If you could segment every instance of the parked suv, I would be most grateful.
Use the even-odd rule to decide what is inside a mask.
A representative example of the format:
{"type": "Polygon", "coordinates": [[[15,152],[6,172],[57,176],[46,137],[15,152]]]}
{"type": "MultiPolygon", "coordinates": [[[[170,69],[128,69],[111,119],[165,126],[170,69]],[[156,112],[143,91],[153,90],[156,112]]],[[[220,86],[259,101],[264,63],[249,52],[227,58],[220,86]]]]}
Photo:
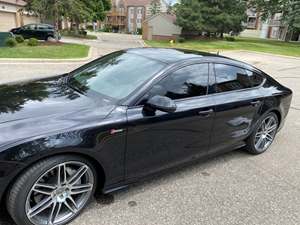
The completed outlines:
{"type": "Polygon", "coordinates": [[[54,26],[46,24],[29,24],[21,27],[12,29],[13,30],[9,31],[16,35],[22,35],[25,39],[34,38],[38,39],[39,40],[47,40],[50,38],[54,38],[57,36],[60,40],[60,34],[55,30],[54,26]]]}

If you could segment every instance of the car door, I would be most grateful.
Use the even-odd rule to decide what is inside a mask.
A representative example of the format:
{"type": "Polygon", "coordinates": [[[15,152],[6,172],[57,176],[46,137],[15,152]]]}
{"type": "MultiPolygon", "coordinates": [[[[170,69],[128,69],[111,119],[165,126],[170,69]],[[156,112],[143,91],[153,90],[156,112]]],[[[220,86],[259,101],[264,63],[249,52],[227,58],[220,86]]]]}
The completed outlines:
{"type": "Polygon", "coordinates": [[[34,30],[35,38],[36,38],[40,40],[44,40],[46,38],[44,37],[46,32],[47,27],[44,25],[40,25],[39,23],[36,27],[35,32],[34,30]]]}
{"type": "Polygon", "coordinates": [[[234,148],[241,147],[244,143],[245,138],[248,136],[252,126],[258,118],[258,113],[262,105],[263,97],[258,88],[253,87],[253,81],[258,85],[260,78],[254,73],[245,69],[231,65],[219,64],[215,64],[215,89],[214,100],[216,105],[215,110],[215,120],[213,128],[210,153],[213,153],[230,148],[234,148]]]}
{"type": "Polygon", "coordinates": [[[31,24],[24,26],[21,30],[20,34],[26,39],[28,39],[34,37],[34,34],[36,26],[37,25],[31,24]]]}
{"type": "Polygon", "coordinates": [[[209,67],[207,63],[199,64],[189,65],[172,72],[163,79],[154,85],[151,89],[142,99],[137,106],[129,108],[127,112],[128,120],[127,148],[126,157],[126,179],[135,178],[149,174],[201,156],[207,154],[210,142],[210,133],[214,116],[213,110],[214,106],[213,98],[207,96],[209,67]],[[146,115],[143,110],[143,104],[152,97],[158,95],[165,96],[174,100],[177,106],[177,110],[173,113],[168,113],[156,111],[154,115],[146,115]]]}

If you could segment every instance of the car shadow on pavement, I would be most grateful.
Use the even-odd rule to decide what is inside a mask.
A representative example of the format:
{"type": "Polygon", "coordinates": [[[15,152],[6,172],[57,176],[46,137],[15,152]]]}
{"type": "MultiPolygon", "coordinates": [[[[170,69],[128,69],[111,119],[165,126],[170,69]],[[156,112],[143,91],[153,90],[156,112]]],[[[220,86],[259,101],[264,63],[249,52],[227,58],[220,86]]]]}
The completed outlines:
{"type": "MultiPolygon", "coordinates": [[[[170,169],[158,174],[145,179],[132,185],[125,189],[117,191],[112,194],[96,194],[95,199],[96,203],[104,207],[108,206],[114,203],[116,195],[119,198],[126,199],[127,197],[143,191],[146,189],[164,184],[164,183],[174,179],[179,179],[188,176],[195,171],[199,171],[200,176],[211,176],[209,170],[217,164],[226,163],[232,160],[246,158],[250,156],[242,150],[237,150],[232,152],[226,153],[209,159],[201,160],[196,160],[193,162],[170,169]]],[[[16,225],[12,220],[3,206],[0,209],[0,225],[16,225]]],[[[133,207],[137,205],[137,203],[133,201],[128,201],[128,206],[133,207]]]]}
{"type": "Polygon", "coordinates": [[[15,225],[15,224],[12,220],[8,214],[9,213],[5,210],[3,206],[1,207],[0,208],[0,225],[15,225]]]}

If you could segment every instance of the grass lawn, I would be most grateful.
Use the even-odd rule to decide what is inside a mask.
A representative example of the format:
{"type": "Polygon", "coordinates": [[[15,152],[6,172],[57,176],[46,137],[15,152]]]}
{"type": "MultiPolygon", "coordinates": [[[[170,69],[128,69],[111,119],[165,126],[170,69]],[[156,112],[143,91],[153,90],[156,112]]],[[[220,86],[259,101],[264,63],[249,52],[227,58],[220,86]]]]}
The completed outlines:
{"type": "Polygon", "coordinates": [[[0,47],[0,58],[35,58],[44,59],[42,58],[49,59],[62,59],[79,58],[83,58],[88,56],[89,49],[90,47],[86,45],[77,44],[57,43],[47,43],[41,42],[38,46],[32,47],[25,44],[19,44],[15,47],[12,48],[8,47],[0,47]]]}
{"type": "Polygon", "coordinates": [[[238,37],[235,41],[231,42],[224,40],[187,40],[183,43],[178,43],[170,44],[169,41],[146,41],[146,44],[153,47],[158,47],[179,48],[183,48],[202,51],[207,51],[214,52],[224,50],[248,50],[253,51],[270,53],[275,54],[300,57],[300,43],[295,43],[278,41],[262,39],[254,38],[244,38],[238,37]]]}

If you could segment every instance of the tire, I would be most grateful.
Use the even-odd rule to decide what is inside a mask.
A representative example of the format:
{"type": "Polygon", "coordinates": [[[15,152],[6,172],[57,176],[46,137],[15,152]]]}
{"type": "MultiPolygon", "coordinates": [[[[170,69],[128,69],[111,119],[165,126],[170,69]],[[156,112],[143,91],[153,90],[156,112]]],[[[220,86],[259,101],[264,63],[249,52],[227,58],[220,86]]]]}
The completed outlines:
{"type": "Polygon", "coordinates": [[[263,153],[268,150],[268,149],[272,144],[274,140],[278,130],[279,125],[279,121],[277,116],[275,113],[271,112],[264,116],[260,119],[251,135],[247,138],[246,143],[246,147],[245,149],[250,153],[256,155],[263,153]],[[268,129],[263,129],[267,127],[263,125],[265,121],[265,124],[269,122],[269,119],[274,122],[274,126],[271,126],[272,133],[265,135],[266,132],[267,134],[268,129]],[[265,137],[265,142],[263,141],[264,139],[263,137],[265,137]],[[262,136],[259,135],[262,133],[262,136]]]}
{"type": "Polygon", "coordinates": [[[94,195],[97,182],[96,172],[92,164],[86,159],[82,157],[71,155],[60,155],[43,160],[33,165],[17,178],[17,179],[8,192],[7,199],[7,210],[17,225],[44,225],[49,223],[50,219],[53,225],[59,224],[60,225],[66,224],[76,218],[89,203],[94,195]],[[42,204],[43,206],[34,210],[34,207],[44,201],[49,203],[42,204]],[[53,203],[36,215],[33,215],[50,203],[51,201],[53,203]],[[79,185],[81,185],[82,189],[78,189],[79,185]],[[45,194],[39,193],[41,191],[47,193],[45,194]],[[81,191],[86,191],[83,193],[76,193],[81,191]],[[68,204],[72,208],[67,208],[68,204]],[[57,179],[59,174],[60,179],[57,179]],[[45,187],[41,186],[42,183],[45,187]]]}
{"type": "Polygon", "coordinates": [[[54,39],[54,37],[52,36],[47,36],[45,39],[45,41],[51,41],[49,40],[54,39]]]}

